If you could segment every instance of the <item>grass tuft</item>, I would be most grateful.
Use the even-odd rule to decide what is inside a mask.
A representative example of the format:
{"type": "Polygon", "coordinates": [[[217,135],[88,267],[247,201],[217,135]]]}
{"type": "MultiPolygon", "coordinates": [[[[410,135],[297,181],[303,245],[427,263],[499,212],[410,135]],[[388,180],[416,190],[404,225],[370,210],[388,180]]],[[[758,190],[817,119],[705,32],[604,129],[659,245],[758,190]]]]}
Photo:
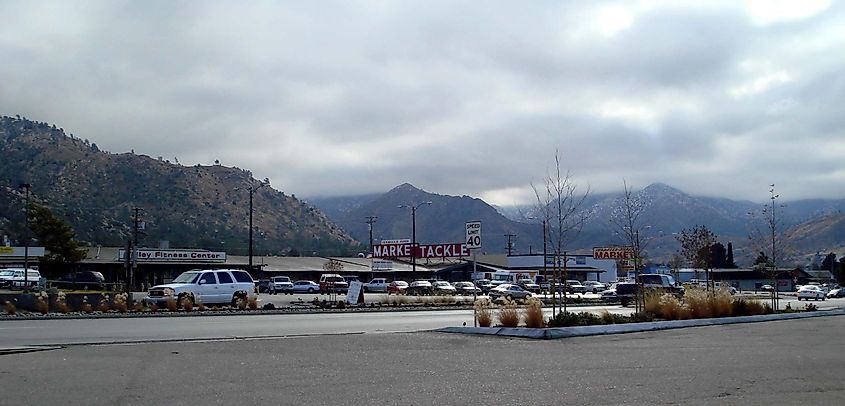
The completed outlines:
{"type": "Polygon", "coordinates": [[[520,320],[519,313],[517,310],[515,301],[505,299],[499,307],[497,318],[501,326],[506,327],[517,327],[520,320]]]}
{"type": "Polygon", "coordinates": [[[476,313],[477,320],[480,327],[490,327],[492,323],[492,319],[491,304],[488,299],[484,298],[485,299],[479,299],[475,301],[474,306],[476,313]]]}
{"type": "Polygon", "coordinates": [[[545,327],[545,322],[542,307],[543,303],[539,299],[531,297],[526,300],[524,320],[527,328],[541,328],[545,327]]]}

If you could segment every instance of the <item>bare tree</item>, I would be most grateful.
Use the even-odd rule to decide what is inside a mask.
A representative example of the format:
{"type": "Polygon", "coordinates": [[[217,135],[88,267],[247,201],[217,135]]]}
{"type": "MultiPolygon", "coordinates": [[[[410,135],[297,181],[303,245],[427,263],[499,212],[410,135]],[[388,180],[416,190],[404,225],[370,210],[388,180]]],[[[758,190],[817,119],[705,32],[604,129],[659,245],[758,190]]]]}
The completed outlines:
{"type": "Polygon", "coordinates": [[[693,268],[699,268],[704,269],[707,281],[707,289],[712,291],[711,287],[715,287],[711,270],[712,266],[711,261],[711,248],[716,241],[716,235],[704,225],[697,225],[691,229],[684,229],[675,237],[681,246],[681,254],[693,268]]]}
{"type": "Polygon", "coordinates": [[[610,216],[610,223],[616,228],[616,232],[627,246],[631,247],[633,254],[635,277],[635,282],[638,286],[637,293],[635,296],[635,306],[638,313],[641,309],[644,298],[644,293],[641,284],[640,274],[642,270],[644,245],[641,241],[640,236],[640,230],[644,227],[641,223],[640,217],[645,210],[646,204],[644,200],[634,195],[632,188],[628,186],[626,181],[623,179],[624,192],[620,204],[615,206],[610,216]]]}
{"type": "MultiPolygon", "coordinates": [[[[782,219],[778,215],[778,208],[785,207],[776,203],[780,196],[775,193],[775,184],[770,184],[770,197],[771,203],[763,206],[759,214],[754,212],[748,213],[751,217],[749,236],[749,244],[755,252],[765,253],[769,258],[769,272],[772,279],[772,293],[771,302],[774,309],[778,309],[779,301],[777,279],[779,273],[778,268],[778,263],[787,261],[787,250],[789,242],[782,230],[784,229],[782,219]]],[[[760,266],[766,267],[766,263],[760,266]]]]}
{"type": "MultiPolygon", "coordinates": [[[[548,240],[551,244],[555,258],[553,270],[554,278],[558,285],[569,277],[566,265],[567,256],[566,247],[580,232],[589,215],[582,207],[590,192],[589,185],[582,195],[578,190],[578,186],[573,180],[571,171],[567,170],[563,173],[560,153],[556,149],[555,156],[555,166],[552,171],[548,171],[543,180],[544,185],[539,187],[532,182],[531,186],[537,201],[537,213],[547,226],[546,229],[548,240]],[[563,265],[562,276],[560,269],[563,265]]],[[[562,308],[563,312],[567,313],[567,304],[564,298],[562,308]]],[[[559,289],[553,288],[553,301],[554,303],[555,292],[559,289]]],[[[555,308],[553,308],[553,318],[555,315],[555,308]]]]}

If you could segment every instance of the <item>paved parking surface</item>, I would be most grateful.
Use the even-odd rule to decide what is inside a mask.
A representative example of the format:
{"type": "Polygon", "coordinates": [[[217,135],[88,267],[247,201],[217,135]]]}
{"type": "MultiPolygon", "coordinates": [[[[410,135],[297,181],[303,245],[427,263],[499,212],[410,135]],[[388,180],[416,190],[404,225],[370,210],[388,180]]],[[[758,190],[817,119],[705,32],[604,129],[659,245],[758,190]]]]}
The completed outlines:
{"type": "Polygon", "coordinates": [[[71,347],[52,351],[2,356],[0,366],[3,388],[0,405],[41,404],[95,405],[150,404],[494,404],[498,405],[553,404],[843,404],[845,397],[841,377],[845,372],[845,351],[841,351],[841,335],[845,328],[845,316],[546,341],[536,341],[427,333],[406,333],[303,337],[282,339],[71,347]]]}

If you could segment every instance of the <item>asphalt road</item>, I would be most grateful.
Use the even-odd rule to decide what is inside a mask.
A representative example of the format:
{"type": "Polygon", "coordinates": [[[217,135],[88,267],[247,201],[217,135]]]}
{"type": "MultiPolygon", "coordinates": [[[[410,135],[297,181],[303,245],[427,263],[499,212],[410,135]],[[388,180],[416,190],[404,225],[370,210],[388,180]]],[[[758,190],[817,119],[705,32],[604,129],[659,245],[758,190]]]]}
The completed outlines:
{"type": "Polygon", "coordinates": [[[274,339],[68,347],[60,350],[2,356],[0,405],[41,404],[83,405],[302,404],[314,405],[377,404],[693,404],[697,405],[844,404],[845,394],[841,378],[845,372],[845,353],[841,347],[841,336],[845,328],[845,316],[807,319],[544,341],[431,333],[406,333],[321,336],[274,339]]]}
{"type": "MultiPolygon", "coordinates": [[[[33,345],[56,345],[125,342],[139,342],[163,340],[227,338],[244,337],[272,337],[302,335],[353,333],[404,332],[427,330],[449,326],[473,325],[473,314],[471,310],[407,311],[292,314],[132,318],[93,319],[21,320],[0,321],[0,348],[33,345]]],[[[629,314],[633,309],[614,306],[579,307],[577,311],[589,311],[598,312],[606,308],[613,313],[629,314]]],[[[551,309],[546,309],[547,316],[551,316],[551,309]]]]}

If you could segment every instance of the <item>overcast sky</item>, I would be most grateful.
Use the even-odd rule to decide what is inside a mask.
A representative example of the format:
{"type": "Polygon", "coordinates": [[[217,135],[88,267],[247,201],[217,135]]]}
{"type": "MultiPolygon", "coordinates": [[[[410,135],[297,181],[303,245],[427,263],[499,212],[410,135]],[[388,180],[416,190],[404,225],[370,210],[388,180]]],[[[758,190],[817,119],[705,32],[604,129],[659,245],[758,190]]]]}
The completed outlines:
{"type": "Polygon", "coordinates": [[[256,178],[270,177],[273,187],[303,197],[380,193],[406,181],[434,193],[476,196],[498,205],[531,202],[530,181],[538,182],[553,164],[556,148],[579,184],[598,192],[621,190],[623,178],[638,188],[660,181],[692,194],[764,201],[773,182],[784,200],[845,195],[845,2],[815,1],[569,1],[352,1],[204,2],[154,1],[0,1],[0,113],[52,123],[111,152],[134,152],[178,161],[184,165],[220,163],[252,170],[256,178]]]}

